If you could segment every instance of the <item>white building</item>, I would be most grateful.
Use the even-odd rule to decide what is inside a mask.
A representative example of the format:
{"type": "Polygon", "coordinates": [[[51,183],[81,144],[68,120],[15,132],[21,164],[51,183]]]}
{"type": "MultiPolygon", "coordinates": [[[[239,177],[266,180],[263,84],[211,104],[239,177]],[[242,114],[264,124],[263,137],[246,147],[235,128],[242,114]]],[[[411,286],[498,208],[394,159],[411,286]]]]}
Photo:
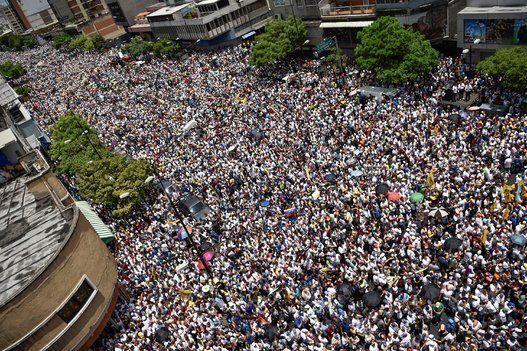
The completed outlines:
{"type": "Polygon", "coordinates": [[[269,5],[266,0],[204,0],[199,2],[189,2],[178,5],[164,7],[146,16],[155,37],[188,40],[201,40],[200,45],[213,45],[238,38],[248,33],[264,27],[266,23],[272,19],[272,15],[269,5]]]}

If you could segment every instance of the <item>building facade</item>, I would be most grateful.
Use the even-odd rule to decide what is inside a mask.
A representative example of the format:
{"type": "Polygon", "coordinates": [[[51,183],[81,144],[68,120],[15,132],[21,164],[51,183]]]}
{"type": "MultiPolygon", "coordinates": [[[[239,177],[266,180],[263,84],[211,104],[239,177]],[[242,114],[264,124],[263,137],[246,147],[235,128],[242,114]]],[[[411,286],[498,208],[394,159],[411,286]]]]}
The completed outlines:
{"type": "Polygon", "coordinates": [[[116,24],[121,26],[128,27],[134,25],[136,16],[141,13],[144,12],[147,7],[159,2],[156,0],[106,0],[107,5],[111,13],[116,24]]]}
{"type": "Polygon", "coordinates": [[[22,22],[18,14],[14,8],[11,4],[9,0],[0,0],[0,16],[2,17],[2,21],[12,32],[16,34],[20,34],[24,32],[26,28],[22,22]]]}
{"type": "Polygon", "coordinates": [[[509,48],[521,45],[527,45],[527,2],[524,0],[467,0],[467,6],[458,13],[457,20],[457,47],[468,50],[469,61],[475,63],[491,55],[498,49],[503,48],[509,48]]]}
{"type": "Polygon", "coordinates": [[[305,22],[311,44],[315,44],[327,37],[335,37],[340,46],[351,48],[355,46],[357,33],[363,28],[369,25],[378,17],[388,15],[396,17],[405,26],[412,27],[420,32],[429,40],[440,40],[446,35],[447,27],[447,16],[448,0],[322,0],[318,1],[306,0],[272,0],[270,3],[274,13],[283,18],[291,16],[302,18],[305,22]]]}
{"type": "Polygon", "coordinates": [[[205,0],[198,2],[190,2],[175,6],[168,6],[152,13],[147,16],[152,31],[155,37],[177,39],[191,41],[200,40],[199,45],[213,45],[239,38],[248,33],[264,27],[266,23],[272,19],[272,13],[266,0],[205,0]]]}
{"type": "Polygon", "coordinates": [[[78,209],[62,184],[53,174],[38,152],[34,151],[18,159],[25,173],[0,186],[0,245],[2,249],[0,256],[0,282],[0,350],[72,350],[87,349],[95,340],[110,318],[118,298],[117,277],[117,268],[113,257],[90,223],[78,209]]]}
{"type": "Polygon", "coordinates": [[[0,101],[2,112],[0,119],[0,350],[87,350],[96,339],[110,319],[119,295],[115,260],[103,241],[112,238],[109,230],[85,203],[75,202],[63,185],[50,170],[49,166],[35,144],[35,134],[28,132],[26,111],[7,84],[1,84],[0,89],[0,101]]]}

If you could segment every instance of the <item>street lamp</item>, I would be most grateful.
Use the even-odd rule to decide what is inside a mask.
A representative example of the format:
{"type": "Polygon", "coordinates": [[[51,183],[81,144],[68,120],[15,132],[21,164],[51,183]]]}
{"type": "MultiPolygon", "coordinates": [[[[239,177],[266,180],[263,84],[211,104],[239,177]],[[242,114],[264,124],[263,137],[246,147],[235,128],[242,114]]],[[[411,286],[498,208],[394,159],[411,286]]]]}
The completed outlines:
{"type": "Polygon", "coordinates": [[[187,235],[187,239],[188,239],[191,245],[196,251],[198,255],[199,260],[204,267],[206,271],[210,278],[213,278],[213,275],[208,264],[204,260],[197,246],[192,237],[191,233],[188,229],[178,209],[175,205],[171,196],[167,191],[154,165],[152,163],[152,169],[154,173],[154,176],[150,176],[145,180],[145,184],[150,184],[155,178],[160,185],[163,192],[168,199],[171,206],[177,219],[181,222],[181,224],[187,235]]]}
{"type": "Polygon", "coordinates": [[[99,158],[100,159],[102,160],[102,156],[101,155],[92,142],[91,139],[88,134],[89,132],[88,130],[84,130],[81,134],[81,135],[85,135],[89,143],[99,158]]]}

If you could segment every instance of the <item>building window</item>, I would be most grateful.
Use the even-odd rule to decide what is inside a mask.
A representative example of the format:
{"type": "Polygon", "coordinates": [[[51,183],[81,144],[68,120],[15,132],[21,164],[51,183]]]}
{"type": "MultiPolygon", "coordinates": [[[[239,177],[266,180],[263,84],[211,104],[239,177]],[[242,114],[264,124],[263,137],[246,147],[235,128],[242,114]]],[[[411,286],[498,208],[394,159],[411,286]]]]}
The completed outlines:
{"type": "Polygon", "coordinates": [[[88,282],[85,278],[82,283],[77,290],[66,303],[57,313],[58,316],[68,324],[74,320],[79,313],[85,306],[89,302],[91,297],[96,291],[94,287],[88,282]]]}
{"type": "Polygon", "coordinates": [[[276,7],[285,6],[285,0],[274,0],[274,6],[276,7]]]}
{"type": "Polygon", "coordinates": [[[44,11],[39,12],[39,14],[45,24],[47,25],[54,22],[48,10],[44,10],[44,11]]]}
{"type": "Polygon", "coordinates": [[[15,123],[20,123],[26,120],[20,109],[18,105],[17,105],[9,109],[9,113],[15,123]]]}

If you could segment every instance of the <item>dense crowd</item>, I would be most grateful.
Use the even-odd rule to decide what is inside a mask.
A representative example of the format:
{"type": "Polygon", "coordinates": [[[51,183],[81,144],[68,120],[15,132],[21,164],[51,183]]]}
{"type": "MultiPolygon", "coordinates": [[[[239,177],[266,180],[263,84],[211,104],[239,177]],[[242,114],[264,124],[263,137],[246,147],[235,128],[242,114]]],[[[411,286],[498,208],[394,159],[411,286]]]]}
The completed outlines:
{"type": "Polygon", "coordinates": [[[29,106],[34,117],[46,127],[70,109],[85,115],[109,147],[137,158],[154,159],[162,178],[173,183],[175,200],[188,191],[198,195],[213,211],[204,222],[186,219],[197,248],[189,244],[163,192],[152,191],[147,206],[127,220],[109,219],[116,232],[115,254],[119,267],[119,279],[132,296],[128,302],[119,302],[114,319],[95,348],[103,350],[508,350],[519,350],[527,341],[526,288],[527,272],[524,246],[512,242],[526,232],[527,216],[526,178],[527,118],[520,110],[523,95],[502,90],[497,83],[469,73],[460,58],[443,57],[429,80],[401,86],[397,97],[377,99],[356,92],[358,87],[374,82],[369,74],[350,66],[342,74],[317,60],[293,59],[262,70],[248,65],[248,48],[237,46],[216,51],[192,53],[187,60],[156,59],[145,63],[115,64],[116,51],[68,54],[45,46],[8,57],[29,66],[27,78],[32,88],[29,106]],[[441,104],[448,81],[454,82],[456,99],[505,105],[505,113],[494,115],[472,109],[441,104]],[[208,270],[197,258],[202,244],[209,243],[214,253],[208,270]],[[184,125],[195,119],[197,127],[185,132],[184,125]]]}

